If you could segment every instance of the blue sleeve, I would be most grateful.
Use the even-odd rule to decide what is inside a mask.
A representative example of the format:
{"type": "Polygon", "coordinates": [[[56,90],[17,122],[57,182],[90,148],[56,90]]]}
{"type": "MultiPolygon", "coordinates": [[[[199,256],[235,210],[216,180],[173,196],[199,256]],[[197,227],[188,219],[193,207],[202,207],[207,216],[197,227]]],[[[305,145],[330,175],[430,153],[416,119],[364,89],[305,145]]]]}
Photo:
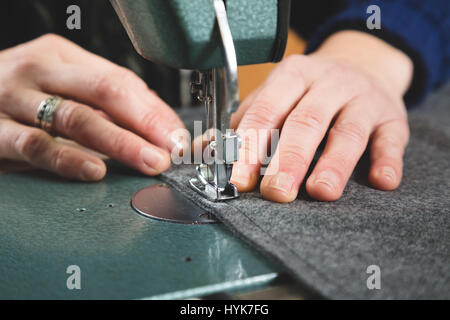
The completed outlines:
{"type": "Polygon", "coordinates": [[[414,74],[411,86],[405,96],[405,101],[409,107],[413,106],[422,101],[429,92],[447,81],[450,77],[450,0],[377,0],[363,1],[353,0],[341,11],[334,16],[315,32],[308,44],[307,53],[316,50],[329,35],[338,31],[352,29],[372,34],[386,41],[406,53],[412,60],[414,64],[414,74]],[[381,29],[369,30],[366,25],[366,20],[371,15],[366,12],[369,5],[379,5],[381,13],[381,29]]]}

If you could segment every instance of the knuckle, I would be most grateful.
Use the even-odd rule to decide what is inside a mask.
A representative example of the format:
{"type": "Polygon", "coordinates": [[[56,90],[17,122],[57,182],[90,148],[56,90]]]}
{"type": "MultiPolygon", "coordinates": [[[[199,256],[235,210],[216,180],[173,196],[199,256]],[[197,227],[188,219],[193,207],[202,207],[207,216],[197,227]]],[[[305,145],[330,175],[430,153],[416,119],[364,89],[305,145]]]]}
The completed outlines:
{"type": "Polygon", "coordinates": [[[130,136],[127,131],[123,130],[121,130],[115,134],[113,138],[111,143],[112,153],[118,158],[129,157],[129,152],[127,152],[127,148],[130,144],[130,136]]]}
{"type": "Polygon", "coordinates": [[[13,74],[20,75],[34,73],[42,68],[41,67],[41,63],[40,58],[29,52],[24,52],[15,56],[13,61],[12,62],[10,71],[11,70],[13,74]]]}
{"type": "Polygon", "coordinates": [[[38,51],[46,53],[46,56],[48,56],[47,51],[48,53],[48,48],[52,48],[51,55],[52,53],[54,58],[63,62],[70,62],[70,59],[67,58],[66,53],[71,51],[78,46],[66,38],[56,34],[50,33],[44,35],[37,39],[37,46],[40,46],[38,51]]]}
{"type": "Polygon", "coordinates": [[[326,72],[327,76],[330,76],[340,78],[344,75],[349,73],[349,71],[348,67],[336,62],[333,62],[329,64],[327,70],[326,68],[326,72]]]}
{"type": "Polygon", "coordinates": [[[337,85],[346,85],[352,84],[357,81],[353,81],[354,79],[355,73],[348,67],[344,65],[337,63],[333,63],[326,72],[326,77],[330,77],[337,85]]]}
{"type": "Polygon", "coordinates": [[[125,100],[128,96],[128,91],[126,86],[120,85],[120,82],[121,76],[116,73],[104,73],[96,75],[92,81],[93,94],[99,98],[99,99],[111,101],[116,100],[125,100]]]}
{"type": "Polygon", "coordinates": [[[46,50],[48,50],[48,48],[52,48],[55,52],[59,53],[59,50],[72,46],[73,46],[73,42],[65,38],[64,37],[54,33],[48,33],[41,36],[32,42],[36,41],[35,45],[46,50]]]}
{"type": "Polygon", "coordinates": [[[324,74],[327,78],[332,79],[333,83],[340,88],[341,91],[348,92],[353,95],[365,93],[373,92],[372,88],[373,86],[372,82],[365,75],[360,72],[356,72],[353,68],[347,65],[340,63],[332,63],[324,74]]]}
{"type": "Polygon", "coordinates": [[[59,109],[55,121],[60,123],[62,129],[70,134],[71,133],[80,133],[84,128],[89,117],[90,109],[73,101],[69,100],[64,100],[64,107],[59,109]]]}
{"type": "Polygon", "coordinates": [[[351,78],[346,83],[351,86],[351,88],[355,94],[355,95],[359,95],[372,96],[377,92],[379,91],[379,88],[375,86],[373,80],[369,79],[368,76],[361,74],[352,73],[351,78]]]}
{"type": "Polygon", "coordinates": [[[42,152],[45,145],[45,133],[38,129],[32,129],[30,130],[22,131],[19,135],[15,142],[15,150],[23,157],[28,160],[35,158],[38,154],[42,152]]]}
{"type": "Polygon", "coordinates": [[[162,122],[163,124],[163,116],[161,112],[156,112],[153,108],[148,110],[146,114],[142,117],[141,128],[143,128],[143,131],[147,133],[150,132],[154,131],[162,122]]]}
{"type": "MultiPolygon", "coordinates": [[[[117,77],[123,80],[123,82],[127,83],[128,82],[134,83],[144,87],[148,87],[144,80],[141,79],[136,73],[131,70],[124,67],[119,67],[117,71],[117,77]]],[[[150,91],[154,92],[153,90],[150,91]]]]}
{"type": "Polygon", "coordinates": [[[331,77],[338,81],[335,81],[341,83],[346,83],[347,85],[357,79],[359,80],[364,77],[360,77],[361,73],[359,72],[355,72],[354,68],[353,67],[343,63],[334,62],[329,65],[327,72],[326,70],[326,75],[331,77]]]}
{"type": "Polygon", "coordinates": [[[66,162],[67,161],[63,160],[67,158],[68,149],[64,147],[60,148],[57,148],[54,153],[52,157],[51,164],[51,168],[52,168],[57,172],[63,172],[65,168],[66,164],[66,162]]]}
{"type": "Polygon", "coordinates": [[[253,104],[253,106],[248,109],[242,121],[242,125],[245,127],[250,127],[265,128],[272,127],[275,119],[274,114],[276,109],[272,103],[267,102],[267,100],[262,98],[258,98],[253,104]]]}
{"type": "Polygon", "coordinates": [[[279,67],[283,70],[283,74],[287,74],[294,78],[303,79],[304,79],[304,65],[305,61],[307,58],[305,56],[297,54],[293,54],[285,58],[282,62],[279,67]]]}
{"type": "Polygon", "coordinates": [[[404,146],[402,142],[396,137],[392,135],[389,135],[385,134],[379,136],[374,139],[373,143],[373,147],[377,149],[384,149],[389,147],[390,148],[403,149],[404,146]]]}
{"type": "Polygon", "coordinates": [[[298,168],[299,167],[303,169],[308,168],[310,163],[305,151],[300,147],[298,145],[286,144],[288,145],[283,145],[280,149],[280,159],[284,162],[282,163],[292,165],[298,168]]]}
{"type": "Polygon", "coordinates": [[[348,154],[343,151],[341,152],[336,152],[325,154],[321,156],[319,161],[326,164],[327,167],[331,167],[336,172],[341,174],[353,167],[355,160],[348,154]]]}
{"type": "Polygon", "coordinates": [[[352,121],[343,121],[336,123],[330,131],[330,135],[339,136],[353,141],[360,145],[364,145],[367,143],[368,135],[367,130],[362,127],[358,122],[352,121]]]}
{"type": "Polygon", "coordinates": [[[306,128],[312,130],[319,130],[323,126],[324,122],[324,116],[320,111],[307,108],[301,108],[291,113],[286,122],[284,126],[295,128],[306,128]]]}
{"type": "Polygon", "coordinates": [[[60,41],[60,40],[62,37],[56,34],[52,33],[48,33],[43,35],[40,37],[41,40],[51,42],[60,41]]]}

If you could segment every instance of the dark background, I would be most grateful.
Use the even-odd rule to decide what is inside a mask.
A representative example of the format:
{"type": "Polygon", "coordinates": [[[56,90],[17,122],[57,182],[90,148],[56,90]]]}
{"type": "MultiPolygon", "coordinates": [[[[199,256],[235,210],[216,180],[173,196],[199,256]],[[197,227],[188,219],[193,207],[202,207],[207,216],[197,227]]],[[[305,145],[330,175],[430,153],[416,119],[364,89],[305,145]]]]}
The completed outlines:
{"type": "MultiPolygon", "coordinates": [[[[33,39],[46,33],[54,33],[64,36],[88,50],[104,57],[118,64],[131,69],[144,79],[151,88],[157,91],[164,100],[172,106],[180,106],[180,95],[179,72],[164,66],[154,64],[144,59],[136,53],[109,0],[1,0],[0,5],[0,50],[14,46],[33,39]],[[78,5],[81,10],[81,30],[69,30],[66,26],[66,21],[69,15],[65,11],[69,5],[78,5]]],[[[292,0],[291,25],[298,33],[307,39],[329,16],[345,5],[346,1],[308,1],[292,0]]]]}

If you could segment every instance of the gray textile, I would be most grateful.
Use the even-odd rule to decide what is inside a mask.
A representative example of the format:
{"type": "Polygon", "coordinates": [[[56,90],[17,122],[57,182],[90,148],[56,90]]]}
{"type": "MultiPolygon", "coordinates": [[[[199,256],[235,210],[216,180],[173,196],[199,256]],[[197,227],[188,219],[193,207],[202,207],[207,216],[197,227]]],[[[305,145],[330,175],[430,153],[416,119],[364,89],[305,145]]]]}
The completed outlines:
{"type": "Polygon", "coordinates": [[[332,203],[317,202],[311,199],[302,191],[297,200],[289,204],[277,204],[264,200],[258,192],[242,194],[239,199],[223,203],[212,203],[200,197],[187,187],[187,179],[195,174],[192,166],[177,166],[162,176],[167,182],[201,207],[209,210],[240,237],[285,267],[301,283],[324,297],[336,299],[358,298],[381,299],[404,298],[450,298],[450,108],[450,84],[428,99],[424,106],[410,113],[411,140],[405,156],[404,177],[400,189],[390,192],[384,192],[372,189],[367,182],[368,165],[367,156],[362,158],[341,199],[332,203]],[[365,272],[369,265],[378,265],[381,269],[381,290],[369,290],[365,284],[370,275],[365,272]]]}

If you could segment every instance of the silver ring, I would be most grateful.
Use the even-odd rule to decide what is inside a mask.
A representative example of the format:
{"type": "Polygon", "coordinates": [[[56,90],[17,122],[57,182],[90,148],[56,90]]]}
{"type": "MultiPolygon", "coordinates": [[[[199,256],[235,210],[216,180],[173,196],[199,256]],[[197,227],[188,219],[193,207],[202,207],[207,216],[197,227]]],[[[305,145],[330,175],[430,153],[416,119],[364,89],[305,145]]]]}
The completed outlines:
{"type": "Polygon", "coordinates": [[[53,116],[58,106],[62,99],[56,96],[51,96],[40,102],[38,107],[37,114],[35,121],[35,125],[49,133],[51,132],[52,128],[53,116]]]}

